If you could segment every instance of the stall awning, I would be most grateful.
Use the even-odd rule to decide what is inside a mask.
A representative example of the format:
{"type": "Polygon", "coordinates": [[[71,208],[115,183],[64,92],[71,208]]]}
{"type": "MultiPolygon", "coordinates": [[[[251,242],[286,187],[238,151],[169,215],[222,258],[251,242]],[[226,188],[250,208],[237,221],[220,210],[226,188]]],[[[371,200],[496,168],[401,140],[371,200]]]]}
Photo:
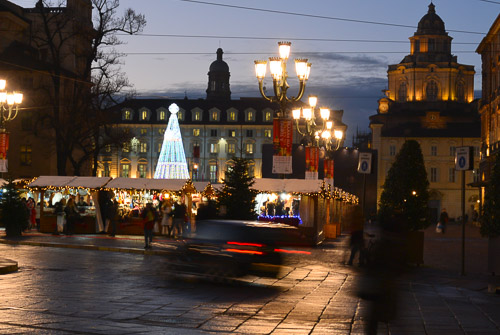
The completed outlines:
{"type": "Polygon", "coordinates": [[[252,187],[258,191],[263,192],[274,192],[297,193],[307,193],[320,192],[323,180],[290,179],[281,179],[261,178],[259,179],[255,179],[255,182],[252,187]]]}
{"type": "Polygon", "coordinates": [[[119,177],[111,180],[106,186],[106,188],[113,189],[125,189],[148,190],[171,191],[180,191],[186,183],[188,179],[161,179],[139,178],[129,178],[119,177]]]}
{"type": "Polygon", "coordinates": [[[112,179],[109,177],[89,177],[67,176],[40,176],[34,181],[29,184],[28,187],[33,188],[66,188],[64,187],[73,188],[82,188],[97,189],[102,187],[108,183],[112,179]]]}

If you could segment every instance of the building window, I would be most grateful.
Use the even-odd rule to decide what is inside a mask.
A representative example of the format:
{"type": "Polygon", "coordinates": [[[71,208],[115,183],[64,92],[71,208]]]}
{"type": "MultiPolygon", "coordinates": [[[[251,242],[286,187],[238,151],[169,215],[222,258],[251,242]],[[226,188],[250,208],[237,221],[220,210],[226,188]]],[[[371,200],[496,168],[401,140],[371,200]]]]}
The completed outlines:
{"type": "Polygon", "coordinates": [[[196,142],[194,143],[193,144],[193,158],[199,158],[200,156],[200,144],[196,142]]]}
{"type": "Polygon", "coordinates": [[[145,128],[141,128],[140,131],[140,135],[147,135],[147,129],[145,128]]]}
{"type": "Polygon", "coordinates": [[[161,121],[165,120],[166,116],[166,115],[165,111],[160,111],[159,114],[159,120],[161,121]]]}
{"type": "Polygon", "coordinates": [[[455,157],[456,153],[456,147],[454,146],[450,146],[450,156],[455,157]]]}
{"type": "Polygon", "coordinates": [[[162,144],[164,143],[160,142],[158,144],[158,152],[160,153],[162,148],[162,144]]]}
{"type": "Polygon", "coordinates": [[[428,41],[428,51],[431,52],[435,51],[435,40],[431,38],[429,38],[428,41]]]}
{"type": "Polygon", "coordinates": [[[210,143],[210,153],[217,153],[218,144],[216,143],[210,143]]]}
{"type": "Polygon", "coordinates": [[[436,101],[438,97],[438,86],[436,81],[434,80],[430,80],[427,85],[426,88],[426,97],[428,101],[436,101]]]}
{"type": "Polygon", "coordinates": [[[473,172],[473,182],[479,182],[480,180],[480,173],[479,169],[474,169],[473,172]]]}
{"type": "Polygon", "coordinates": [[[234,143],[228,143],[228,153],[231,154],[235,154],[236,150],[236,144],[234,143]]]}
{"type": "Polygon", "coordinates": [[[396,154],[396,146],[394,145],[390,145],[389,150],[389,155],[391,156],[395,156],[396,154]]]}
{"type": "Polygon", "coordinates": [[[111,153],[111,146],[112,145],[108,144],[106,146],[105,144],[104,151],[107,153],[111,153]]]}
{"type": "Polygon", "coordinates": [[[195,128],[194,130],[193,128],[193,136],[198,137],[196,136],[200,136],[200,130],[199,128],[195,128]]]}
{"type": "Polygon", "coordinates": [[[130,152],[130,142],[124,142],[122,148],[122,152],[126,153],[130,152]]]}
{"type": "Polygon", "coordinates": [[[236,130],[228,130],[228,137],[236,137],[236,130]]]}
{"type": "Polygon", "coordinates": [[[246,153],[249,154],[253,154],[254,152],[254,147],[253,143],[247,143],[246,146],[246,153]]]}
{"type": "Polygon", "coordinates": [[[32,162],[32,149],[31,145],[21,145],[20,148],[20,164],[24,166],[31,166],[32,162]]]}
{"type": "Polygon", "coordinates": [[[217,129],[211,129],[210,132],[211,135],[209,136],[213,137],[217,137],[217,129]]]}
{"type": "Polygon", "coordinates": [[[147,165],[145,164],[138,164],[138,177],[141,178],[146,178],[147,169],[147,165]]]}
{"type": "Polygon", "coordinates": [[[125,110],[123,113],[123,120],[131,120],[132,118],[132,114],[130,110],[125,110]]]}
{"type": "Polygon", "coordinates": [[[165,131],[165,128],[160,128],[158,132],[159,132],[160,135],[164,135],[165,131]]]}
{"type": "Polygon", "coordinates": [[[236,121],[236,112],[234,111],[230,111],[229,114],[229,121],[236,121]]]}
{"type": "Polygon", "coordinates": [[[177,117],[179,121],[183,121],[184,119],[184,112],[182,111],[180,111],[177,113],[177,117]]]}
{"type": "Polygon", "coordinates": [[[430,168],[430,182],[438,182],[438,169],[436,168],[430,168]]]}
{"type": "Polygon", "coordinates": [[[122,164],[121,167],[121,177],[124,177],[129,178],[130,176],[130,164],[122,164]]]}
{"type": "Polygon", "coordinates": [[[253,130],[251,129],[247,129],[246,132],[246,137],[253,137],[253,130]]]}
{"type": "Polygon", "coordinates": [[[455,171],[456,173],[454,166],[453,168],[449,168],[449,182],[451,183],[455,183],[456,179],[456,175],[455,171]]]}
{"type": "Polygon", "coordinates": [[[110,163],[106,162],[104,163],[103,164],[103,171],[101,173],[101,177],[109,177],[110,175],[110,163]]]}
{"type": "Polygon", "coordinates": [[[398,100],[399,102],[403,102],[407,101],[407,87],[406,82],[401,82],[399,86],[398,93],[398,100]]]}
{"type": "Polygon", "coordinates": [[[201,112],[197,111],[194,113],[194,121],[201,121],[201,112]]]}
{"type": "Polygon", "coordinates": [[[33,115],[32,111],[24,111],[21,120],[21,127],[23,131],[31,131],[33,128],[33,115]]]}
{"type": "Polygon", "coordinates": [[[247,115],[246,121],[248,122],[252,122],[253,120],[254,115],[253,111],[249,111],[248,110],[247,115]]]}
{"type": "Polygon", "coordinates": [[[147,143],[145,142],[141,142],[140,145],[140,152],[142,153],[146,153],[147,151],[147,143]]]}
{"type": "Polygon", "coordinates": [[[431,145],[431,156],[437,156],[437,146],[433,145],[432,147],[431,145]]]}
{"type": "Polygon", "coordinates": [[[457,88],[456,95],[458,101],[460,102],[464,102],[465,100],[465,91],[464,84],[461,82],[457,84],[457,88]]]}
{"type": "Polygon", "coordinates": [[[215,165],[210,165],[209,168],[210,182],[215,183],[217,182],[217,166],[215,165]]]}
{"type": "Polygon", "coordinates": [[[148,119],[148,112],[146,110],[142,110],[144,111],[141,111],[141,120],[143,120],[143,121],[148,119]]]}
{"type": "Polygon", "coordinates": [[[268,129],[265,129],[264,132],[264,137],[269,138],[273,137],[272,136],[272,130],[268,129]]]}
{"type": "Polygon", "coordinates": [[[272,113],[270,112],[266,112],[265,115],[265,121],[268,122],[272,121],[272,113]]]}
{"type": "Polygon", "coordinates": [[[211,121],[218,121],[218,112],[216,111],[212,111],[210,115],[211,115],[211,121]]]}
{"type": "Polygon", "coordinates": [[[413,45],[415,45],[414,52],[419,52],[420,50],[420,40],[415,40],[415,44],[413,45]]]}

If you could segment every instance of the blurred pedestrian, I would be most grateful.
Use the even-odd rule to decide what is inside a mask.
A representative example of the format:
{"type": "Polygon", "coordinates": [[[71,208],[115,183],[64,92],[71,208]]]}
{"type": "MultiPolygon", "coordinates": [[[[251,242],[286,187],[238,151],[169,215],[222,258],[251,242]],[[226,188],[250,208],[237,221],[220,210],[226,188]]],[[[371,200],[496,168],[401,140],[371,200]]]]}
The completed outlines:
{"type": "Polygon", "coordinates": [[[60,233],[64,232],[66,223],[65,214],[64,208],[66,204],[66,200],[64,198],[54,204],[54,212],[57,216],[56,225],[55,229],[54,234],[58,235],[60,233]]]}
{"type": "Polygon", "coordinates": [[[350,247],[351,250],[350,257],[347,264],[352,265],[357,253],[358,255],[359,253],[358,264],[363,266],[365,257],[364,250],[364,230],[362,209],[358,205],[353,211],[351,217],[351,222],[352,226],[351,230],[350,247]]]}
{"type": "Polygon", "coordinates": [[[161,226],[162,227],[161,234],[171,237],[172,227],[172,204],[170,200],[167,199],[163,201],[161,208],[162,217],[161,226]]]}
{"type": "Polygon", "coordinates": [[[116,235],[116,227],[118,219],[119,219],[118,215],[119,205],[116,199],[113,199],[112,203],[108,211],[109,219],[110,220],[109,227],[110,230],[109,235],[113,237],[116,235]]]}
{"type": "Polygon", "coordinates": [[[173,219],[172,236],[176,237],[181,236],[182,236],[184,223],[187,222],[187,209],[184,203],[180,200],[178,200],[175,205],[174,208],[173,215],[173,219]]]}
{"type": "Polygon", "coordinates": [[[449,219],[448,214],[446,210],[446,208],[443,208],[439,219],[438,228],[441,228],[441,233],[445,234],[446,229],[449,219]]]}
{"type": "Polygon", "coordinates": [[[68,201],[64,209],[64,212],[66,216],[66,233],[67,235],[71,235],[74,233],[76,222],[80,219],[80,215],[77,209],[73,198],[71,197],[68,201]]]}
{"type": "Polygon", "coordinates": [[[144,220],[144,225],[145,249],[149,249],[153,246],[151,245],[153,238],[153,231],[155,223],[157,219],[157,215],[156,212],[153,207],[152,203],[148,202],[141,215],[144,220]]]}

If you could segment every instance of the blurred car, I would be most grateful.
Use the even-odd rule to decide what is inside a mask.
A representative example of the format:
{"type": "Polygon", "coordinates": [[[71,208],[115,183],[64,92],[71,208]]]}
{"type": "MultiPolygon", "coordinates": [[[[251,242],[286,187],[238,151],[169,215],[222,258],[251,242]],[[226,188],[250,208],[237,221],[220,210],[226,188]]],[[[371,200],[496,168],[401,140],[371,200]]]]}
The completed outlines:
{"type": "Polygon", "coordinates": [[[309,254],[309,252],[297,249],[297,245],[303,245],[303,237],[297,228],[289,225],[271,222],[227,220],[203,220],[196,222],[196,232],[189,238],[182,241],[169,260],[169,265],[171,270],[179,273],[200,275],[209,280],[220,281],[229,278],[241,277],[250,274],[268,277],[276,277],[279,273],[284,260],[284,255],[290,253],[300,253],[309,254]]]}

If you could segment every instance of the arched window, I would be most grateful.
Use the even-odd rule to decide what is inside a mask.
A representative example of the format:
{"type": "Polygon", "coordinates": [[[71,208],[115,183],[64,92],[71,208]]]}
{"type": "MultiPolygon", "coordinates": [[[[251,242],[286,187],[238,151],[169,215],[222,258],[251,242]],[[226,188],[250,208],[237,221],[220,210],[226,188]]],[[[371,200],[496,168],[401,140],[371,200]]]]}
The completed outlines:
{"type": "Polygon", "coordinates": [[[405,81],[401,82],[398,91],[398,101],[402,102],[407,101],[407,86],[405,81]]]}
{"type": "Polygon", "coordinates": [[[457,100],[461,102],[465,101],[465,91],[464,84],[461,82],[460,81],[457,85],[456,94],[457,100]]]}
{"type": "Polygon", "coordinates": [[[430,80],[427,85],[426,90],[426,99],[429,101],[436,101],[438,97],[438,86],[435,80],[430,80]]]}

